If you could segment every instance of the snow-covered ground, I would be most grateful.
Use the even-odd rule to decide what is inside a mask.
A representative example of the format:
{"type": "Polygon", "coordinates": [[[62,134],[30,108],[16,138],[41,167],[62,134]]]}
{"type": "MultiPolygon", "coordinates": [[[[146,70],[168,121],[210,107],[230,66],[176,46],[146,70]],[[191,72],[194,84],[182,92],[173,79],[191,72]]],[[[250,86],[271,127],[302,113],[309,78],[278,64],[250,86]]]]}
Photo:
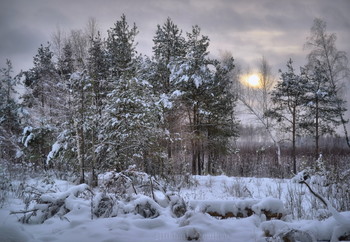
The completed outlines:
{"type": "MultiPolygon", "coordinates": [[[[42,203],[50,203],[60,199],[64,201],[64,206],[67,212],[62,216],[56,215],[38,224],[34,223],[26,224],[18,222],[24,213],[11,213],[25,210],[25,199],[18,199],[21,185],[19,182],[13,182],[12,191],[7,194],[7,198],[0,210],[0,242],[11,241],[21,242],[28,241],[85,241],[124,242],[139,241],[184,241],[188,240],[211,241],[280,241],[280,236],[288,234],[301,241],[331,240],[332,235],[342,234],[350,232],[350,228],[340,227],[338,222],[325,210],[315,205],[314,198],[306,188],[287,179],[283,180],[263,178],[238,178],[223,176],[193,176],[191,181],[172,193],[177,198],[182,197],[187,206],[187,212],[182,216],[176,217],[165,201],[165,197],[172,194],[158,191],[154,192],[155,200],[140,194],[131,196],[130,202],[118,202],[118,207],[124,212],[114,211],[114,215],[105,218],[93,216],[91,206],[100,194],[97,188],[93,190],[95,195],[91,200],[90,191],[78,196],[78,192],[82,192],[88,187],[83,185],[77,186],[69,182],[56,179],[50,182],[40,179],[33,179],[25,181],[27,188],[34,187],[36,191],[48,191],[41,198],[42,203]],[[254,213],[242,218],[232,217],[221,219],[211,216],[207,213],[211,210],[223,213],[242,211],[248,206],[254,213]],[[146,218],[139,213],[135,212],[135,204],[143,204],[148,203],[157,211],[157,215],[146,218]],[[283,214],[282,218],[269,220],[263,210],[283,214]]],[[[31,217],[34,222],[44,204],[35,204],[31,202],[27,209],[39,208],[38,212],[31,217]]],[[[350,221],[350,212],[343,212],[342,217],[350,221]]]]}

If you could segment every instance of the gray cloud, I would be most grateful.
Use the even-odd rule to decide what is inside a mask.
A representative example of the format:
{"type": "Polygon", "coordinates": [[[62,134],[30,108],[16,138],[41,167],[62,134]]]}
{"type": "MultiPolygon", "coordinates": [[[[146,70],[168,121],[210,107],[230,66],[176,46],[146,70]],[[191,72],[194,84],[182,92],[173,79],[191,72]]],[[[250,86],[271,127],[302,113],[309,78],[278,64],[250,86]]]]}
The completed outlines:
{"type": "Polygon", "coordinates": [[[350,54],[349,38],[350,18],[350,0],[338,0],[334,1],[322,0],[297,1],[291,0],[276,1],[268,0],[179,0],[175,1],[167,0],[105,0],[101,1],[89,0],[66,0],[56,1],[34,0],[6,0],[1,2],[0,17],[0,66],[6,57],[12,59],[15,67],[20,68],[28,68],[32,63],[32,58],[40,44],[49,41],[57,26],[68,32],[72,29],[84,28],[85,24],[90,16],[95,17],[98,21],[102,31],[106,36],[106,31],[119,19],[122,13],[126,14],[129,23],[135,22],[140,31],[138,38],[138,50],[148,55],[152,54],[152,40],[157,24],[163,24],[167,17],[171,17],[176,24],[185,31],[190,31],[192,25],[198,24],[202,29],[203,34],[208,35],[211,40],[210,50],[213,56],[218,55],[220,51],[231,51],[235,58],[254,67],[263,54],[273,66],[275,71],[284,66],[289,57],[295,58],[297,65],[302,65],[306,55],[303,45],[307,37],[314,17],[322,17],[328,24],[328,31],[338,33],[338,49],[345,50],[350,54]]]}

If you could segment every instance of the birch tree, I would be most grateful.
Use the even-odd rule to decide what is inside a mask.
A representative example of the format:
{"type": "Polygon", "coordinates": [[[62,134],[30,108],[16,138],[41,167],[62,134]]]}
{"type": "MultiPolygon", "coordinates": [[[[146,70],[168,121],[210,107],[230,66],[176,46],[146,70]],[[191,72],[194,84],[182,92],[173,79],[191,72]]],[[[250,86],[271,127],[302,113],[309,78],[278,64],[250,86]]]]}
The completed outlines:
{"type": "Polygon", "coordinates": [[[337,108],[337,114],[341,121],[343,127],[344,133],[348,147],[350,148],[350,141],[346,125],[348,121],[344,116],[344,103],[342,99],[342,95],[341,91],[343,88],[345,83],[348,79],[350,71],[348,61],[347,53],[343,51],[339,51],[336,46],[336,40],[337,38],[335,33],[327,33],[327,25],[325,21],[321,19],[316,18],[311,29],[310,34],[305,45],[305,48],[311,50],[307,57],[308,61],[308,67],[314,67],[319,63],[326,68],[326,74],[329,81],[335,94],[338,98],[338,102],[335,104],[337,108]]]}

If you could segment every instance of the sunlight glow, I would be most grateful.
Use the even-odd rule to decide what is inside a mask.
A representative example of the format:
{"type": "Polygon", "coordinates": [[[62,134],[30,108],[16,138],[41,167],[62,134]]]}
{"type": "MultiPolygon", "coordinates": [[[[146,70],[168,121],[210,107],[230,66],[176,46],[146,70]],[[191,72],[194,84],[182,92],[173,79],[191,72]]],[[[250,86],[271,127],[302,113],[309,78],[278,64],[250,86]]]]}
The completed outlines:
{"type": "Polygon", "coordinates": [[[244,85],[254,88],[260,88],[261,86],[261,84],[259,76],[256,74],[250,74],[242,76],[241,81],[244,85]]]}
{"type": "Polygon", "coordinates": [[[258,88],[260,85],[260,78],[257,76],[259,75],[253,74],[249,76],[247,80],[248,85],[250,85],[252,87],[258,88]]]}

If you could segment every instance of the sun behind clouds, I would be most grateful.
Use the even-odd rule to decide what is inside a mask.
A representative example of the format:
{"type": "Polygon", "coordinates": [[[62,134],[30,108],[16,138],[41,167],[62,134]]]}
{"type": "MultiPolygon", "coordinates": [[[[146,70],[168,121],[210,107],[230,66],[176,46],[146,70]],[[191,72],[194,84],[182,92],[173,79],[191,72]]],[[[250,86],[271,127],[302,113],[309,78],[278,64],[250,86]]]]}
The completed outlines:
{"type": "Polygon", "coordinates": [[[257,88],[260,87],[260,79],[258,75],[254,74],[253,74],[249,76],[247,80],[248,84],[252,87],[253,87],[257,88]]]}
{"type": "Polygon", "coordinates": [[[261,86],[260,77],[256,74],[247,74],[249,75],[244,75],[242,79],[242,83],[247,86],[254,88],[260,88],[261,86]]]}

